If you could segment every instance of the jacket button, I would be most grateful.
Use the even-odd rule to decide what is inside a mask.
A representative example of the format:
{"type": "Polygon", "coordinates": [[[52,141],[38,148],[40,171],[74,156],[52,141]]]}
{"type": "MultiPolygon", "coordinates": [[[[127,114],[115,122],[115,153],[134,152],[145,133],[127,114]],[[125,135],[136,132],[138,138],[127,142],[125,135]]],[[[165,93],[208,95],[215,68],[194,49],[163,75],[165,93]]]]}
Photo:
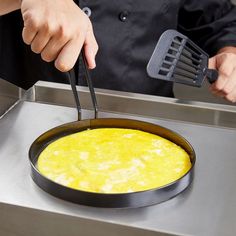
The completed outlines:
{"type": "Polygon", "coordinates": [[[120,13],[119,16],[120,21],[125,22],[126,21],[129,14],[129,12],[128,11],[124,11],[120,13]]]}
{"type": "Polygon", "coordinates": [[[91,15],[91,9],[87,7],[86,7],[82,8],[82,9],[87,16],[90,17],[91,15]]]}

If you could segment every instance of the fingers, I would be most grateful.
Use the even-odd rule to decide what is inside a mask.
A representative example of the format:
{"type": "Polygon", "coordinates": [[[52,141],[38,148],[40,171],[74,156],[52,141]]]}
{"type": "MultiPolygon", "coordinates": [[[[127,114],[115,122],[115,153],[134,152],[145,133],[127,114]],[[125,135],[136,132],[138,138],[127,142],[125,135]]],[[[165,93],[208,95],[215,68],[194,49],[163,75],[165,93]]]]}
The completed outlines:
{"type": "Polygon", "coordinates": [[[72,1],[59,1],[55,4],[50,0],[39,1],[23,0],[21,9],[24,22],[24,26],[22,36],[25,43],[31,46],[32,51],[36,53],[40,53],[43,60],[47,62],[55,61],[56,68],[63,72],[71,69],[76,62],[82,47],[84,46],[85,54],[89,69],[96,67],[95,58],[98,48],[98,46],[93,32],[92,25],[89,19],[79,7],[72,1]]]}
{"type": "MultiPolygon", "coordinates": [[[[89,21],[89,26],[86,35],[82,33],[76,38],[70,41],[64,46],[62,48],[58,56],[54,55],[55,63],[55,67],[59,70],[63,72],[69,71],[74,65],[81,51],[83,46],[84,46],[84,50],[86,59],[88,66],[89,69],[94,69],[96,66],[95,57],[97,53],[98,49],[98,46],[93,32],[92,25],[89,21]]],[[[44,52],[42,52],[43,56],[44,52]]]]}
{"type": "Polygon", "coordinates": [[[23,13],[24,27],[22,33],[23,41],[29,46],[35,37],[38,31],[38,24],[36,20],[35,16],[34,16],[30,13],[25,13],[24,15],[23,13]]]}
{"type": "Polygon", "coordinates": [[[37,33],[37,31],[31,31],[33,30],[28,27],[24,27],[22,33],[22,37],[24,42],[28,45],[30,45],[37,33]]]}
{"type": "Polygon", "coordinates": [[[235,102],[236,102],[236,69],[234,69],[234,70],[230,76],[229,77],[223,89],[223,90],[225,97],[228,101],[235,102]]]}
{"type": "Polygon", "coordinates": [[[231,93],[236,85],[236,68],[234,68],[234,69],[228,78],[224,86],[223,91],[226,95],[227,94],[231,93]]]}
{"type": "Polygon", "coordinates": [[[225,96],[224,86],[226,85],[228,78],[228,77],[221,73],[220,72],[218,69],[219,75],[217,80],[213,85],[212,83],[211,90],[214,94],[218,96],[223,97],[225,96]]]}
{"type": "Polygon", "coordinates": [[[47,62],[50,62],[56,59],[58,56],[63,47],[71,40],[69,33],[68,33],[62,29],[60,29],[60,31],[49,40],[47,44],[43,49],[41,53],[41,58],[47,62]]]}
{"type": "Polygon", "coordinates": [[[209,69],[215,69],[216,67],[216,57],[213,57],[209,59],[208,66],[209,69]]]}
{"type": "Polygon", "coordinates": [[[56,59],[55,62],[55,67],[59,70],[63,72],[70,71],[68,70],[72,69],[77,60],[78,57],[83,45],[84,41],[84,37],[79,37],[81,38],[77,38],[70,41],[65,45],[63,47],[56,59]]]}
{"type": "Polygon", "coordinates": [[[89,69],[94,69],[96,66],[95,57],[97,53],[98,49],[98,45],[96,41],[95,37],[93,33],[92,25],[90,23],[90,26],[85,39],[84,46],[84,51],[86,59],[88,66],[89,69]]]}
{"type": "Polygon", "coordinates": [[[48,43],[50,39],[51,35],[49,31],[47,29],[43,29],[38,32],[37,33],[33,39],[31,43],[31,50],[36,53],[41,53],[42,51],[48,43]]]}
{"type": "Polygon", "coordinates": [[[89,69],[93,69],[96,65],[95,61],[95,57],[98,50],[98,46],[94,35],[91,27],[85,37],[82,32],[79,36],[72,39],[69,33],[62,29],[59,30],[59,32],[55,33],[48,29],[48,27],[43,27],[36,34],[31,32],[31,35],[27,30],[28,35],[27,42],[30,42],[32,51],[36,53],[41,53],[41,56],[44,61],[49,62],[56,60],[55,65],[57,69],[64,72],[69,70],[73,67],[84,44],[85,54],[89,69]]]}
{"type": "Polygon", "coordinates": [[[33,17],[31,13],[27,13],[23,15],[24,23],[24,27],[22,33],[23,40],[26,44],[31,45],[31,47],[32,51],[36,53],[40,53],[47,44],[50,39],[51,35],[56,31],[52,28],[52,24],[49,25],[48,23],[42,20],[38,20],[36,16],[33,17]]]}
{"type": "Polygon", "coordinates": [[[236,102],[236,54],[228,53],[223,53],[215,57],[216,62],[215,64],[215,68],[213,64],[213,69],[217,69],[219,73],[219,76],[217,80],[210,88],[213,94],[224,98],[232,102],[236,102]]]}

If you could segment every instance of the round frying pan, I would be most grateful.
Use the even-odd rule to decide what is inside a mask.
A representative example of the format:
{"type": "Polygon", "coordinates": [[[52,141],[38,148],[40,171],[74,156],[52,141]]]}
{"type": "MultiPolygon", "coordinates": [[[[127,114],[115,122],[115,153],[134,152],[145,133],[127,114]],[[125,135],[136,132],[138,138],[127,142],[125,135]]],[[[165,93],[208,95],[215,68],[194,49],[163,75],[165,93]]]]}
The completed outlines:
{"type": "MultiPolygon", "coordinates": [[[[156,204],[167,200],[174,197],[188,187],[192,180],[195,161],[195,153],[188,141],[178,134],[161,126],[141,121],[128,119],[102,118],[93,119],[81,120],[56,127],[44,133],[35,140],[31,146],[29,152],[29,158],[31,166],[31,174],[34,181],[39,187],[56,197],[76,203],[96,207],[119,208],[128,208],[141,207],[156,204]],[[183,176],[177,180],[165,186],[148,190],[136,192],[112,194],[108,193],[98,193],[76,190],[59,184],[42,175],[37,168],[37,163],[40,153],[52,142],[64,136],[89,129],[95,129],[97,128],[123,128],[134,129],[143,131],[158,135],[169,140],[183,148],[189,155],[192,165],[189,171],[183,176]]],[[[78,110],[78,115],[80,119],[80,106],[75,84],[74,78],[71,74],[70,79],[78,110]]],[[[88,81],[95,109],[95,118],[97,113],[97,105],[93,88],[90,81],[88,81]]],[[[90,79],[87,74],[87,78],[90,79]]]]}
{"type": "Polygon", "coordinates": [[[186,140],[178,134],[163,127],[149,123],[141,121],[126,119],[100,118],[98,119],[92,119],[74,122],[62,125],[52,129],[46,132],[36,139],[31,146],[29,152],[29,157],[31,165],[31,172],[34,182],[45,191],[59,198],[80,204],[98,207],[112,207],[116,208],[135,207],[140,207],[155,204],[169,199],[175,196],[184,190],[189,185],[192,180],[195,160],[195,154],[193,149],[187,140],[186,140]],[[141,130],[147,132],[158,135],[171,141],[180,146],[189,154],[192,165],[191,169],[182,177],[174,182],[162,187],[148,190],[130,193],[112,194],[98,193],[81,191],[66,187],[55,182],[42,175],[37,168],[37,163],[39,155],[47,146],[49,144],[57,139],[67,135],[88,129],[105,128],[125,128],[141,130]]]}

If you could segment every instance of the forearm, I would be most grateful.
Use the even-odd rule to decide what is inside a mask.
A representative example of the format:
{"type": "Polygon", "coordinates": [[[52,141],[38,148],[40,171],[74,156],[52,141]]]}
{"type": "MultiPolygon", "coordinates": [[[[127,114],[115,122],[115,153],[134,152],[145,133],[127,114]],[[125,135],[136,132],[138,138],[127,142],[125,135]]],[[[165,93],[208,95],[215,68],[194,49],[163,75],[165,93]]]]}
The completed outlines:
{"type": "Polygon", "coordinates": [[[0,0],[0,15],[4,15],[18,9],[20,9],[21,1],[22,0],[0,0]]]}

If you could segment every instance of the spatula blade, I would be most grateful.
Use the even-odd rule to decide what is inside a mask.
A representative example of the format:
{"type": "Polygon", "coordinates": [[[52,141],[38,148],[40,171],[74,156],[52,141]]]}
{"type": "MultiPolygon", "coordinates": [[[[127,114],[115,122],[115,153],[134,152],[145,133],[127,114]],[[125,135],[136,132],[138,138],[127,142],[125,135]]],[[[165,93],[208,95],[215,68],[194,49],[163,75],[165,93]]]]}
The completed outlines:
{"type": "Polygon", "coordinates": [[[147,66],[147,72],[150,77],[158,79],[180,83],[197,87],[201,87],[205,76],[207,71],[209,55],[205,52],[199,47],[184,35],[180,33],[175,30],[166,30],[161,36],[156,46],[147,66]]]}

